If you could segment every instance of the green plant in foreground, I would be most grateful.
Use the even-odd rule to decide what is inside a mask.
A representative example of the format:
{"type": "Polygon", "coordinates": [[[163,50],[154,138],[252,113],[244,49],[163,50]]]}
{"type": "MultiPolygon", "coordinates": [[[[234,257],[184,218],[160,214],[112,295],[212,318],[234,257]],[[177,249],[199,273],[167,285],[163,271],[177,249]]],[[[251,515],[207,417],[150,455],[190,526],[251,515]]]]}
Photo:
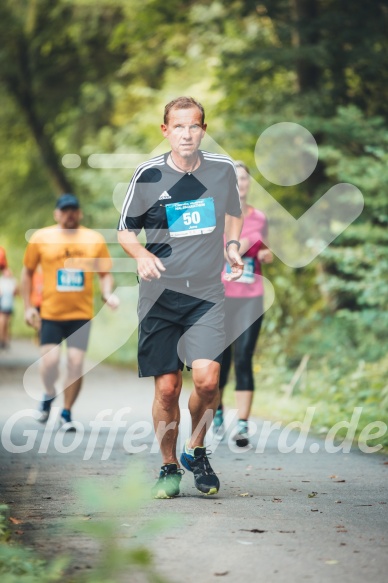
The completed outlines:
{"type": "Polygon", "coordinates": [[[145,481],[139,466],[133,465],[130,471],[124,475],[118,483],[111,480],[103,482],[83,481],[78,489],[83,504],[89,512],[82,521],[76,521],[71,524],[73,534],[82,533],[97,540],[99,544],[98,565],[86,575],[68,576],[64,574],[69,562],[67,558],[61,557],[51,562],[41,559],[31,550],[8,541],[9,535],[7,524],[8,506],[0,506],[0,583],[49,583],[59,581],[73,583],[115,583],[132,580],[132,576],[141,573],[144,581],[151,583],[166,583],[165,579],[158,574],[154,565],[153,554],[147,547],[147,543],[152,535],[157,535],[162,529],[177,523],[171,517],[161,516],[150,520],[143,526],[144,520],[136,517],[137,513],[149,497],[149,486],[145,481]]]}
{"type": "Polygon", "coordinates": [[[67,562],[64,558],[57,559],[49,563],[47,561],[39,559],[30,549],[23,547],[10,544],[0,543],[0,579],[2,583],[49,583],[57,581],[63,581],[63,572],[67,562]]]}
{"type": "Polygon", "coordinates": [[[87,577],[86,581],[92,583],[115,583],[120,580],[130,580],[131,575],[141,572],[150,583],[165,583],[165,579],[157,573],[154,564],[152,552],[147,548],[147,542],[154,536],[167,527],[177,523],[173,517],[161,516],[151,519],[144,525],[144,520],[136,517],[141,508],[149,499],[149,486],[146,482],[139,466],[133,464],[128,472],[123,476],[119,482],[112,484],[111,480],[105,482],[83,481],[79,489],[81,498],[88,511],[87,519],[76,523],[76,529],[97,540],[100,544],[99,563],[91,577],[87,577]]]}

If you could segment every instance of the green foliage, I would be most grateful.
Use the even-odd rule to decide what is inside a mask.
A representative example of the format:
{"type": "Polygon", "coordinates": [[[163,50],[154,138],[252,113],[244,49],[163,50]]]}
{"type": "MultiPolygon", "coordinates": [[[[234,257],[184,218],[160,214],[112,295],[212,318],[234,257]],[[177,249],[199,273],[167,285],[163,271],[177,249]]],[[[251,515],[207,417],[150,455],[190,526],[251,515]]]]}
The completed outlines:
{"type": "Polygon", "coordinates": [[[7,526],[8,506],[4,505],[0,505],[0,543],[4,542],[8,539],[9,535],[9,531],[7,526]]]}
{"type": "MultiPolygon", "coordinates": [[[[130,469],[119,482],[99,484],[92,481],[83,481],[79,487],[80,500],[86,512],[83,520],[74,521],[70,528],[96,540],[100,548],[98,562],[90,574],[79,577],[70,577],[73,583],[117,583],[122,580],[123,572],[127,578],[142,572],[144,580],[153,583],[165,583],[165,579],[159,575],[155,566],[152,552],[147,547],[148,540],[163,530],[177,524],[177,519],[167,516],[158,516],[150,520],[145,524],[140,524],[137,515],[140,509],[150,499],[149,486],[146,482],[140,466],[133,464],[130,469]]],[[[69,564],[69,559],[59,558],[51,562],[39,559],[33,551],[12,543],[4,544],[8,537],[7,519],[8,511],[7,506],[0,506],[0,576],[2,583],[46,583],[67,580],[66,568],[69,564]]]]}
{"type": "Polygon", "coordinates": [[[37,558],[31,550],[13,545],[0,543],[0,574],[2,583],[49,583],[63,580],[63,571],[67,562],[63,559],[56,560],[51,563],[37,558]]]}
{"type": "MultiPolygon", "coordinates": [[[[388,321],[388,285],[387,118],[387,11],[384,3],[283,0],[221,2],[217,0],[182,1],[142,0],[42,0],[6,0],[0,7],[0,30],[3,41],[0,51],[0,91],[2,106],[0,113],[0,205],[7,211],[0,216],[1,241],[9,248],[15,273],[25,244],[25,231],[50,224],[58,184],[68,183],[81,197],[87,227],[115,228],[125,185],[131,177],[132,169],[95,170],[86,164],[87,156],[96,153],[150,153],[161,141],[159,129],[164,104],[181,93],[191,94],[205,103],[210,135],[234,158],[243,159],[250,167],[254,178],[297,218],[330,187],[339,182],[353,183],[364,193],[365,207],[361,217],[308,267],[295,271],[276,261],[264,271],[275,287],[276,301],[264,318],[261,386],[275,386],[278,396],[305,353],[311,355],[308,377],[315,378],[310,391],[307,381],[303,399],[316,399],[319,386],[323,389],[321,403],[334,385],[336,393],[329,405],[331,414],[353,404],[370,389],[370,415],[379,412],[379,391],[367,377],[371,370],[376,378],[385,371],[388,321]],[[267,183],[256,169],[253,152],[260,132],[279,120],[299,122],[313,133],[319,145],[320,161],[313,175],[303,184],[288,189],[267,183]],[[83,162],[79,168],[64,169],[59,162],[63,153],[78,152],[83,162]],[[364,361],[365,373],[352,377],[364,361]]],[[[135,335],[110,358],[116,362],[135,362],[135,335]]],[[[124,331],[125,318],[117,326],[106,319],[102,324],[107,342],[124,331]]],[[[115,274],[117,285],[132,285],[131,275],[115,274]]],[[[13,322],[17,333],[24,327],[20,311],[13,322]]],[[[91,340],[91,355],[99,359],[99,346],[91,340]]],[[[112,255],[123,258],[123,252],[112,244],[112,255]]],[[[260,206],[259,197],[252,191],[251,203],[260,206]]],[[[133,304],[128,317],[136,318],[133,304]]]]}

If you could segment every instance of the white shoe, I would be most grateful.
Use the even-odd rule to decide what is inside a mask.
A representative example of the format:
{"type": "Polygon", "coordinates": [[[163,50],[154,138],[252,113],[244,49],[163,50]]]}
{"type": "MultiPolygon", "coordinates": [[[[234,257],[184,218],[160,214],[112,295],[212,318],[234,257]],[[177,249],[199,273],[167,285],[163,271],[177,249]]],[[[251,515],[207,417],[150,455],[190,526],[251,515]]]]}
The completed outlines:
{"type": "Polygon", "coordinates": [[[76,432],[76,428],[74,423],[71,420],[69,421],[65,419],[61,415],[59,418],[59,430],[63,432],[76,432]]]}
{"type": "Polygon", "coordinates": [[[51,409],[52,404],[55,398],[55,396],[51,398],[44,398],[41,403],[40,406],[40,415],[37,419],[38,422],[42,423],[46,423],[48,420],[50,415],[51,409]]]}
{"type": "Polygon", "coordinates": [[[220,441],[224,438],[225,434],[225,428],[223,419],[223,415],[221,410],[217,410],[213,421],[212,431],[213,435],[213,439],[220,441]]]}

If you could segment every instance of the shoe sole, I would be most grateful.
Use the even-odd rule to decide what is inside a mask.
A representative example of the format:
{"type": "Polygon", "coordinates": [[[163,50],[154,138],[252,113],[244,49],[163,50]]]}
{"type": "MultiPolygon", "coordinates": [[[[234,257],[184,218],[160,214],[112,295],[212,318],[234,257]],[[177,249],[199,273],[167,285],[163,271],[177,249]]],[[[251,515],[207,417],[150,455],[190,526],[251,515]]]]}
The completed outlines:
{"type": "Polygon", "coordinates": [[[159,491],[155,494],[153,494],[153,498],[156,499],[170,499],[174,498],[179,495],[179,494],[172,496],[167,495],[167,493],[163,490],[157,490],[159,491]]]}
{"type": "Polygon", "coordinates": [[[62,423],[60,420],[58,427],[58,431],[60,431],[66,433],[72,433],[76,432],[76,428],[72,425],[69,424],[72,422],[68,422],[62,423]]]}
{"type": "MultiPolygon", "coordinates": [[[[208,490],[210,491],[204,492],[205,491],[199,489],[195,483],[196,490],[197,489],[201,494],[208,495],[213,495],[218,493],[219,489],[220,488],[212,487],[208,490]]],[[[193,471],[187,463],[185,459],[184,454],[182,454],[180,460],[182,464],[188,471],[193,472],[193,471]]]]}
{"type": "Polygon", "coordinates": [[[249,445],[249,439],[247,438],[240,438],[242,439],[235,438],[235,442],[237,447],[245,447],[249,445]]]}

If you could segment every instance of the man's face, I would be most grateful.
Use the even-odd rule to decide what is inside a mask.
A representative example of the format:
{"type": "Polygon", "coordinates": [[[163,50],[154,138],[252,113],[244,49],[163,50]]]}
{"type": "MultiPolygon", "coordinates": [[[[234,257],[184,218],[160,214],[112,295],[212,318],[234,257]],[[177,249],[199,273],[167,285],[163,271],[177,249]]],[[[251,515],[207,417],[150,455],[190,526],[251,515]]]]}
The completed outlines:
{"type": "Polygon", "coordinates": [[[55,220],[61,228],[68,229],[78,229],[79,225],[82,218],[82,213],[79,208],[71,207],[66,207],[62,209],[55,209],[54,214],[55,220]]]}
{"type": "Polygon", "coordinates": [[[168,139],[173,153],[183,158],[190,158],[196,153],[205,134],[207,124],[202,124],[202,115],[200,110],[195,106],[188,109],[173,109],[169,112],[168,123],[161,125],[163,136],[168,139]]]}

